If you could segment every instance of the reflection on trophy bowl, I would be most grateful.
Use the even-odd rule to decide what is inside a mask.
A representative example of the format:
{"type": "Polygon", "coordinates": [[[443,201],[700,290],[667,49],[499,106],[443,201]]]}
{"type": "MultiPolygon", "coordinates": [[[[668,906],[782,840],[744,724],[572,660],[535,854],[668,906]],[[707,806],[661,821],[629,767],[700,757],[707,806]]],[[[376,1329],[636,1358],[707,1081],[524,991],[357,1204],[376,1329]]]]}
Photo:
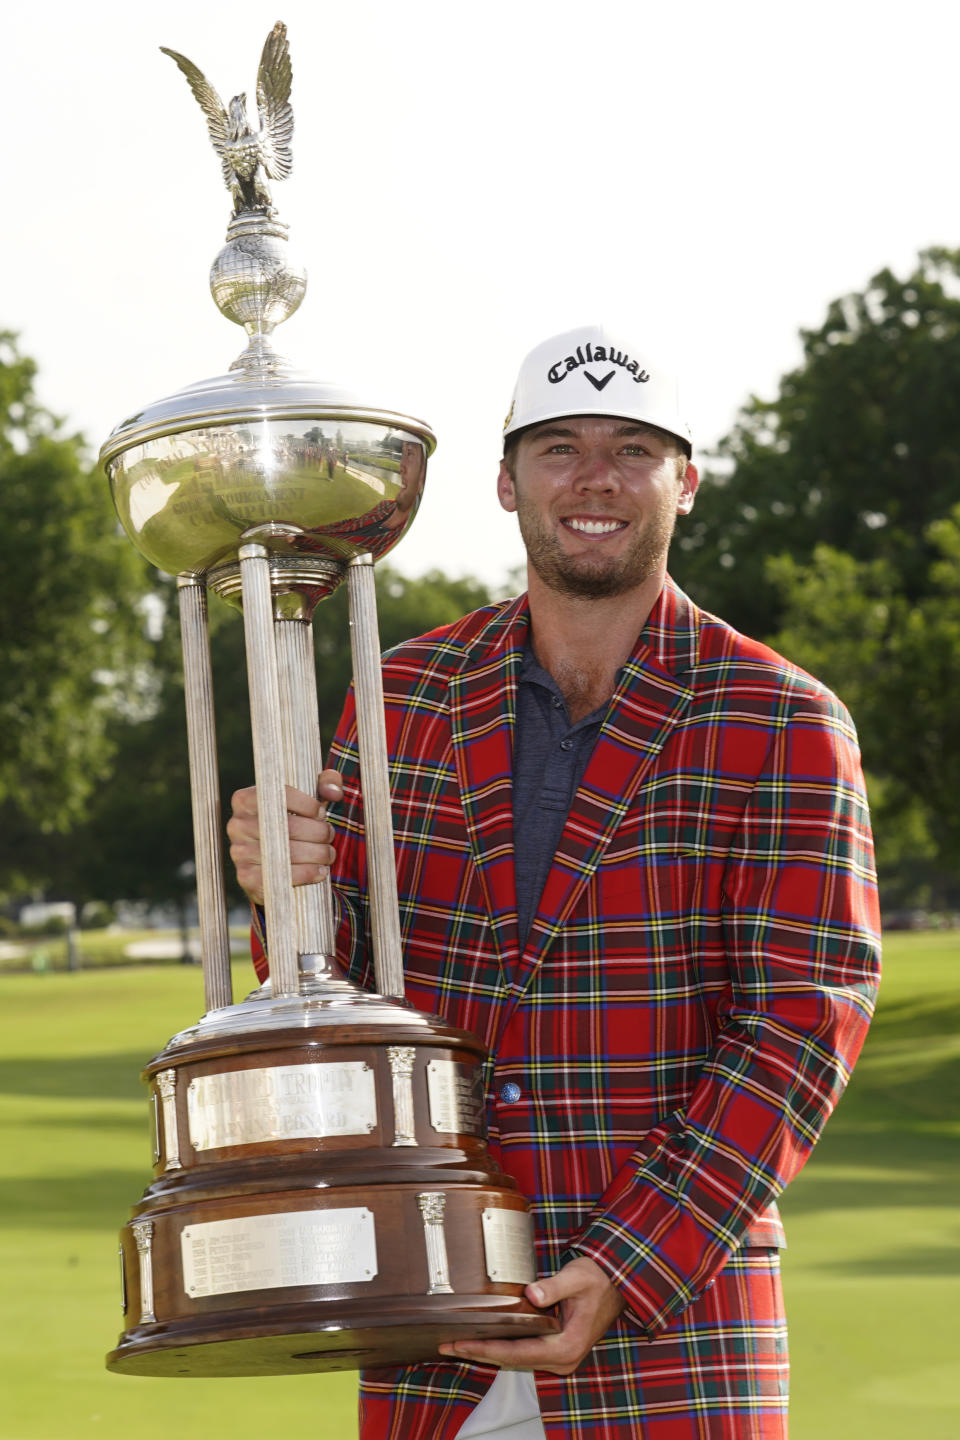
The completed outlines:
{"type": "Polygon", "coordinates": [[[211,1014],[172,1041],[144,1072],[153,1099],[155,1178],[120,1236],[126,1329],[107,1364],[121,1373],[180,1376],[274,1374],[343,1369],[437,1358],[437,1345],[459,1338],[518,1338],[554,1331],[558,1323],[526,1302],[522,1288],[535,1277],[532,1224],[526,1201],[486,1154],[481,1045],[475,1037],[399,1002],[360,992],[329,973],[309,996],[283,1001],[257,995],[242,1005],[211,1014]]]}
{"type": "Polygon", "coordinates": [[[407,417],[361,407],[346,393],[278,366],[270,373],[240,371],[201,383],[122,422],[102,450],[118,514],[132,542],[149,561],[168,573],[200,573],[236,555],[243,531],[268,523],[304,531],[288,548],[331,557],[344,564],[360,552],[383,557],[406,532],[420,502],[433,435],[426,426],[407,417]]]}

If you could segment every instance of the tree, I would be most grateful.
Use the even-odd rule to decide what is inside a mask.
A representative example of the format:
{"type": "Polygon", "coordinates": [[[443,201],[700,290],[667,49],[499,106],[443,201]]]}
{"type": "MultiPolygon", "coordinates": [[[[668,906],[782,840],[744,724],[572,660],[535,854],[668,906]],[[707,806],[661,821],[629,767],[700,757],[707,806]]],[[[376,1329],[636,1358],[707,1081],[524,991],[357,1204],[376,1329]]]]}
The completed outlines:
{"type": "Polygon", "coordinates": [[[935,548],[929,527],[947,514],[960,491],[960,275],[960,250],[933,249],[923,252],[913,273],[903,281],[887,269],[874,276],[864,291],[834,301],[820,329],[802,333],[804,363],[783,379],[773,401],[751,399],[718,450],[730,473],[707,476],[691,520],[678,536],[673,572],[699,602],[748,633],[767,637],[780,626],[782,599],[765,566],[766,557],[784,554],[807,560],[823,542],[861,561],[886,560],[907,602],[928,595],[935,548]]]}
{"type": "Polygon", "coordinates": [[[768,563],[768,576],[784,606],[783,625],[773,644],[831,685],[851,707],[858,720],[865,767],[872,776],[871,794],[877,818],[878,852],[887,905],[916,898],[919,885],[929,892],[921,897],[937,905],[960,904],[960,811],[956,803],[960,783],[960,507],[956,505],[950,515],[928,526],[924,548],[933,553],[924,577],[917,576],[918,599],[910,597],[895,566],[888,558],[863,561],[824,545],[817,548],[810,563],[803,565],[786,555],[768,563]]]}
{"type": "Polygon", "coordinates": [[[0,331],[0,531],[5,543],[0,573],[0,736],[0,889],[10,892],[17,884],[43,879],[43,845],[36,837],[69,829],[83,819],[98,785],[107,777],[112,754],[111,717],[140,703],[143,619],[139,607],[147,588],[147,569],[120,533],[104,477],[87,466],[80,438],[63,433],[59,421],[36,403],[33,387],[36,364],[20,353],[14,335],[0,331]],[[37,843],[22,843],[29,834],[37,843]]]}
{"type": "MultiPolygon", "coordinates": [[[[176,599],[172,581],[157,580],[162,624],[149,644],[152,702],[138,717],[115,715],[110,735],[115,753],[113,782],[98,791],[86,822],[66,842],[46,842],[59,891],[76,900],[139,900],[184,906],[193,895],[193,847],[183,683],[176,599]]],[[[239,614],[212,595],[209,608],[221,792],[225,823],[233,790],[254,781],[243,629],[239,614]]],[[[477,580],[452,580],[436,572],[411,580],[384,566],[376,567],[383,648],[459,617],[467,609],[487,602],[487,592],[477,580]]],[[[352,674],[345,585],[318,609],[314,624],[322,737],[326,752],[352,674]]]]}
{"type": "MultiPolygon", "coordinates": [[[[436,570],[415,578],[404,577],[385,563],[375,567],[381,649],[387,650],[407,639],[456,620],[469,611],[490,602],[490,592],[481,582],[471,577],[451,578],[436,570]]],[[[338,720],[352,672],[349,641],[347,588],[345,584],[318,608],[314,623],[321,733],[325,750],[338,720]]]]}

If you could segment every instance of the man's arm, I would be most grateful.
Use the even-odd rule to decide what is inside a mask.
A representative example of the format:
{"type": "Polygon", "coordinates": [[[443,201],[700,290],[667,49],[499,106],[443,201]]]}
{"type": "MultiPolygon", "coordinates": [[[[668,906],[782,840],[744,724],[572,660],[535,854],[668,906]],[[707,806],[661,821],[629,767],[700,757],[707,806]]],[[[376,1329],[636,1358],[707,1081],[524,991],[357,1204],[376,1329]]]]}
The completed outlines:
{"type": "Polygon", "coordinates": [[[717,1011],[717,1037],[686,1108],[664,1119],[616,1175],[568,1252],[595,1260],[624,1297],[632,1317],[652,1335],[703,1291],[755,1220],[803,1165],[846,1083],[866,1035],[879,977],[879,921],[867,805],[853,729],[845,710],[831,697],[813,695],[800,702],[774,739],[747,806],[725,870],[723,921],[729,964],[729,987],[717,1011]]]}

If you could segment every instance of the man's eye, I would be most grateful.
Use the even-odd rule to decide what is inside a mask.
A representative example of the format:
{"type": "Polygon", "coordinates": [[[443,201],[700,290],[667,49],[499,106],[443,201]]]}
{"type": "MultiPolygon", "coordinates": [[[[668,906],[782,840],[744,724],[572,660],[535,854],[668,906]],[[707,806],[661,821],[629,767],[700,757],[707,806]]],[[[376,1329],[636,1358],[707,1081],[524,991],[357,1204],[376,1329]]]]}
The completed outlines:
{"type": "Polygon", "coordinates": [[[573,452],[573,446],[564,442],[557,442],[549,448],[547,453],[567,454],[573,452]]]}
{"type": "Polygon", "coordinates": [[[623,453],[633,456],[646,456],[650,453],[645,447],[639,444],[633,444],[624,447],[623,453]]]}

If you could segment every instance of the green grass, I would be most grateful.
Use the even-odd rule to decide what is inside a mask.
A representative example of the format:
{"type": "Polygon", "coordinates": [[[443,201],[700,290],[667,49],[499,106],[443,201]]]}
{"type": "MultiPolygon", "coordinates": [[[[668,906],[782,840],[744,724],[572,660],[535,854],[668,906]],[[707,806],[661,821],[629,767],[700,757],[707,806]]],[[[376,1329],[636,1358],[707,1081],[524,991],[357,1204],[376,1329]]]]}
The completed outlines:
{"type": "MultiPolygon", "coordinates": [[[[126,953],[127,947],[137,943],[158,946],[180,944],[179,932],[171,930],[94,929],[75,932],[80,969],[133,964],[180,963],[179,958],[131,960],[126,953]]],[[[64,971],[68,969],[68,942],[65,934],[47,935],[28,935],[4,936],[0,957],[0,972],[64,971]]],[[[233,927],[230,932],[232,939],[245,945],[249,938],[249,927],[233,927]]],[[[199,931],[195,926],[189,933],[192,940],[198,939],[199,931]]]]}
{"type": "Polygon", "coordinates": [[[795,1440],[892,1440],[915,1435],[925,1440],[955,1440],[960,1433],[960,1390],[956,1343],[960,1282],[960,933],[890,935],[885,944],[885,974],[876,1018],[854,1076],[811,1161],[782,1199],[789,1244],[782,1261],[792,1344],[791,1433],[795,1440]]]}
{"type": "MultiPolygon", "coordinates": [[[[109,1375],[102,1356],[115,1342],[121,1323],[115,1234],[149,1179],[146,1107],[138,1076],[142,1063],[202,1009],[200,972],[192,967],[158,965],[57,974],[0,976],[0,1267],[5,1289],[0,1322],[0,1440],[170,1440],[255,1440],[276,1432],[291,1440],[348,1440],[355,1435],[353,1375],[207,1381],[148,1380],[109,1375]]],[[[794,1362],[791,1440],[904,1440],[953,1440],[960,1432],[960,1396],[955,1378],[958,1248],[957,1165],[960,1106],[960,936],[941,933],[892,937],[887,946],[887,973],[876,1024],[853,1082],[813,1159],[782,1201],[791,1243],[783,1258],[794,1362]]],[[[250,985],[249,969],[238,966],[235,982],[238,997],[250,985]]]]}
{"type": "MultiPolygon", "coordinates": [[[[202,1011],[201,976],[194,967],[161,965],[63,974],[11,975],[0,978],[0,1264],[4,1292],[0,1315],[0,1440],[171,1440],[209,1440],[215,1436],[255,1440],[280,1433],[287,1440],[344,1440],[356,1435],[355,1410],[356,1381],[353,1374],[180,1382],[117,1376],[104,1371],[104,1353],[115,1345],[121,1326],[117,1231],[150,1179],[146,1097],[138,1078],[142,1064],[202,1011]]],[[[237,997],[251,988],[249,965],[234,972],[237,997]]]]}

